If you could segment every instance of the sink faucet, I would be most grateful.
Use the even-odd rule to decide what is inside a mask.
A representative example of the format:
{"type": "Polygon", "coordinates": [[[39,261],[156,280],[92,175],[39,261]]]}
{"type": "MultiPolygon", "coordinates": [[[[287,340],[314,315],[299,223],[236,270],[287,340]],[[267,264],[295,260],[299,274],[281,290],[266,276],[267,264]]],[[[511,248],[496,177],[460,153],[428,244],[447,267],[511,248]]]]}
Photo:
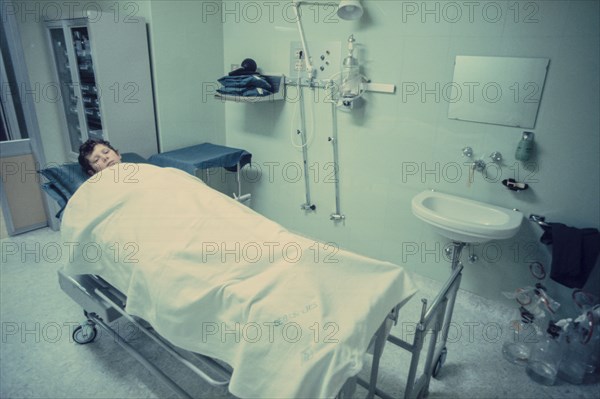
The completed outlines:
{"type": "MultiPolygon", "coordinates": [[[[469,175],[467,183],[467,186],[470,187],[474,180],[474,173],[476,170],[482,172],[487,178],[486,171],[486,162],[481,158],[466,164],[470,166],[469,169],[469,175]]],[[[502,156],[500,152],[494,151],[490,156],[490,157],[494,163],[499,164],[502,160],[502,156]]],[[[473,152],[472,148],[467,146],[462,149],[463,156],[473,159],[473,152]]]]}
{"type": "Polygon", "coordinates": [[[468,188],[473,183],[474,179],[474,174],[475,170],[483,172],[485,170],[486,164],[482,159],[479,159],[472,162],[470,167],[469,170],[469,175],[467,184],[468,188]]]}
{"type": "Polygon", "coordinates": [[[471,165],[471,169],[473,170],[482,171],[485,169],[486,165],[486,163],[481,159],[477,159],[479,160],[475,160],[471,165]]]}

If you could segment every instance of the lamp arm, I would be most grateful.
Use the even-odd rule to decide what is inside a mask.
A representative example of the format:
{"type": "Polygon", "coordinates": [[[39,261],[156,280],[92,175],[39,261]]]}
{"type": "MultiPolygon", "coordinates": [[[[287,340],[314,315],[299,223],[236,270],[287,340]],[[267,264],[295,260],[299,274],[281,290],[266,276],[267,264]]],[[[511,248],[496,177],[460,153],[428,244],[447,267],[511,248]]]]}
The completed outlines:
{"type": "Polygon", "coordinates": [[[305,3],[305,2],[293,0],[293,7],[295,12],[297,25],[300,36],[302,47],[303,47],[305,63],[307,71],[309,78],[312,83],[313,75],[313,68],[312,64],[310,60],[310,55],[306,41],[303,27],[301,18],[300,9],[301,4],[305,3]]]}
{"type": "MultiPolygon", "coordinates": [[[[323,2],[307,0],[292,0],[292,5],[295,13],[297,25],[300,36],[305,59],[305,63],[309,79],[312,85],[314,77],[314,69],[311,60],[310,54],[308,48],[307,42],[305,36],[301,16],[300,7],[304,4],[319,6],[328,6],[339,7],[335,2],[323,2]]],[[[360,13],[362,16],[362,6],[360,9],[360,13]]]]}

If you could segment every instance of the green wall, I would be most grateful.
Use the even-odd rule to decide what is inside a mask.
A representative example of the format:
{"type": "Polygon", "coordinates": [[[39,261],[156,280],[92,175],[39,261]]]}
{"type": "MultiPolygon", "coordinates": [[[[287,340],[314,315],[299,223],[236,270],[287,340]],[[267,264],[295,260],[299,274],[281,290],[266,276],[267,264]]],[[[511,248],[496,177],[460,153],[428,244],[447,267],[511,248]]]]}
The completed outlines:
{"type": "Polygon", "coordinates": [[[152,61],[156,94],[157,117],[161,151],[167,151],[203,142],[211,142],[224,145],[224,108],[207,93],[207,88],[214,88],[216,79],[220,77],[223,70],[223,29],[220,21],[203,19],[202,15],[207,6],[221,2],[153,0],[147,4],[150,10],[150,33],[152,48],[152,61]]]}
{"type": "MultiPolygon", "coordinates": [[[[274,104],[226,104],[227,145],[244,147],[253,153],[256,173],[248,176],[248,187],[254,194],[254,208],[289,228],[369,256],[404,265],[411,270],[442,281],[450,273],[443,249],[448,243],[411,214],[410,199],[421,190],[434,189],[522,211],[527,216],[532,213],[576,227],[600,227],[599,190],[600,175],[599,152],[599,10],[598,1],[438,2],[384,1],[362,1],[366,13],[358,23],[338,20],[328,7],[306,6],[304,22],[308,44],[329,41],[344,41],[353,32],[358,42],[358,53],[364,74],[375,82],[396,84],[396,94],[366,93],[364,107],[349,113],[338,113],[340,162],[341,208],[347,219],[342,223],[332,223],[328,217],[335,207],[334,187],[330,180],[332,151],[327,139],[332,129],[330,108],[322,96],[307,102],[308,134],[314,138],[309,148],[310,181],[317,212],[306,214],[299,209],[304,200],[304,183],[296,178],[303,155],[289,140],[298,126],[295,88],[289,88],[290,100],[274,104]],[[455,55],[470,55],[550,58],[550,65],[535,129],[523,129],[447,119],[448,101],[441,90],[452,78],[455,55]],[[504,163],[492,179],[485,180],[479,172],[470,188],[467,184],[468,168],[460,150],[467,145],[472,147],[477,157],[488,157],[494,150],[504,154],[504,163]],[[513,157],[523,130],[532,130],[536,133],[537,156],[527,168],[513,157]],[[520,194],[506,190],[499,181],[511,177],[527,181],[531,189],[520,194]]],[[[250,56],[266,71],[289,74],[290,42],[300,40],[290,6],[285,2],[268,7],[263,3],[258,14],[249,6],[240,5],[237,12],[223,13],[225,65],[250,56]]],[[[520,233],[513,239],[474,246],[467,251],[480,257],[473,265],[463,256],[465,269],[462,287],[489,298],[504,299],[502,292],[537,282],[529,273],[528,263],[539,260],[550,270],[550,249],[538,241],[542,230],[525,219],[520,233]]],[[[553,294],[566,299],[571,292],[545,279],[553,294]]]]}

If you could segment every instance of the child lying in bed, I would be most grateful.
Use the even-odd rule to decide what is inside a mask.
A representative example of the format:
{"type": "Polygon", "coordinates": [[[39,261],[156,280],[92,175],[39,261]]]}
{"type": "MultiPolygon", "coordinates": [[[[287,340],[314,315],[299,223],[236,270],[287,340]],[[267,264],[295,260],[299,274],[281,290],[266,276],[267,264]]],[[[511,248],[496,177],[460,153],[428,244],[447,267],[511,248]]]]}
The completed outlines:
{"type": "Polygon", "coordinates": [[[97,140],[89,139],[79,147],[79,152],[78,161],[85,173],[92,175],[108,167],[121,162],[121,156],[118,150],[113,148],[108,141],[102,140],[97,140]]]}
{"type": "Polygon", "coordinates": [[[108,170],[112,173],[97,173],[79,187],[66,206],[61,225],[62,241],[86,250],[75,250],[63,269],[66,275],[92,274],[99,276],[127,297],[125,311],[148,322],[156,332],[177,347],[218,359],[234,368],[228,390],[237,397],[304,398],[335,397],[347,380],[362,370],[369,343],[392,309],[408,300],[417,290],[403,267],[365,257],[294,233],[208,186],[197,178],[179,169],[139,163],[133,180],[127,162],[119,162],[120,155],[106,144],[96,143],[93,150],[82,156],[93,172],[108,170]],[[101,251],[90,257],[87,250],[90,246],[101,251]],[[96,147],[101,149],[97,159],[93,156],[96,147]]]}

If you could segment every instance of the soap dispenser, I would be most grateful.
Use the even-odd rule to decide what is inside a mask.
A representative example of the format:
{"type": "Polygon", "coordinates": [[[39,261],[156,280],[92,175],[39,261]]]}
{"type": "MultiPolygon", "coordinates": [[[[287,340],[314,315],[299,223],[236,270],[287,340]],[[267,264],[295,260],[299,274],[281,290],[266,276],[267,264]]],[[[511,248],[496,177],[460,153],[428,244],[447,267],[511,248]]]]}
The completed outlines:
{"type": "Polygon", "coordinates": [[[534,132],[523,132],[522,138],[517,147],[515,155],[515,158],[520,161],[528,161],[533,153],[534,147],[534,132]]]}

